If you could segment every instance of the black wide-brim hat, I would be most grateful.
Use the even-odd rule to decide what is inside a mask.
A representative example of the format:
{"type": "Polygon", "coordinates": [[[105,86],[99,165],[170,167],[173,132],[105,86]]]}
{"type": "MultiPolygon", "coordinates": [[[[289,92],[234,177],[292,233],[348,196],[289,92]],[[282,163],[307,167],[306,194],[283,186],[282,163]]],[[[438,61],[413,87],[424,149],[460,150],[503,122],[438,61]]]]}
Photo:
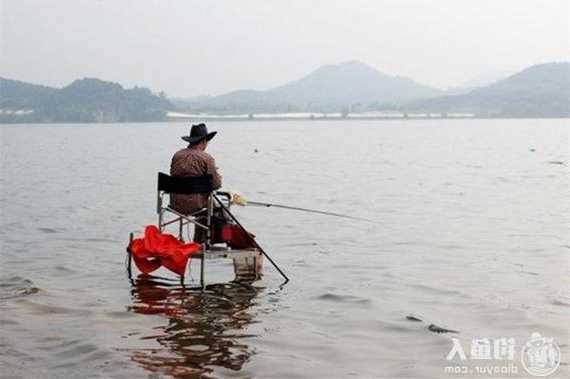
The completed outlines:
{"type": "Polygon", "coordinates": [[[183,136],[181,137],[183,140],[192,144],[197,143],[206,138],[209,142],[217,133],[218,131],[208,132],[206,125],[203,123],[192,125],[190,131],[189,136],[183,136]]]}

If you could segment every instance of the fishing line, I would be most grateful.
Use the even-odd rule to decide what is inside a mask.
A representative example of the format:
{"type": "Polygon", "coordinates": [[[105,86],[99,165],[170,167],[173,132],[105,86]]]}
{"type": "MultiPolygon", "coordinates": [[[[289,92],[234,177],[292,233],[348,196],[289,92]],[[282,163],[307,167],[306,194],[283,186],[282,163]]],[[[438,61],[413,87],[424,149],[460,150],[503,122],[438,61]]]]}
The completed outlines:
{"type": "Polygon", "coordinates": [[[312,209],[298,207],[279,204],[262,202],[255,201],[251,201],[247,200],[246,205],[251,205],[263,207],[271,207],[292,210],[325,215],[336,217],[344,218],[380,224],[380,222],[373,220],[360,217],[352,216],[344,214],[312,209]]]}

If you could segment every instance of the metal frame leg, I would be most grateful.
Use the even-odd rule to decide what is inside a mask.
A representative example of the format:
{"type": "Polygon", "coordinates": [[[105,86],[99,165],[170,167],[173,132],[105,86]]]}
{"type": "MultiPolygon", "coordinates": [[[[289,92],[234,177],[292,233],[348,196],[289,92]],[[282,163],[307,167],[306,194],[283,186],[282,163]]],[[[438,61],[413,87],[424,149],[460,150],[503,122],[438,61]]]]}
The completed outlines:
{"type": "Polygon", "coordinates": [[[204,290],[205,288],[205,258],[206,252],[210,249],[212,235],[211,232],[211,225],[213,214],[213,208],[214,202],[212,194],[208,198],[207,206],[206,233],[206,240],[203,244],[203,253],[201,258],[200,277],[200,281],[201,289],[204,290]]]}
{"type": "Polygon", "coordinates": [[[205,262],[205,256],[206,250],[204,247],[202,256],[200,260],[200,285],[202,290],[206,289],[205,288],[205,266],[204,268],[205,262]]]}
{"type": "Polygon", "coordinates": [[[164,227],[163,224],[163,212],[164,212],[161,208],[158,213],[158,226],[160,231],[162,232],[164,227]]]}

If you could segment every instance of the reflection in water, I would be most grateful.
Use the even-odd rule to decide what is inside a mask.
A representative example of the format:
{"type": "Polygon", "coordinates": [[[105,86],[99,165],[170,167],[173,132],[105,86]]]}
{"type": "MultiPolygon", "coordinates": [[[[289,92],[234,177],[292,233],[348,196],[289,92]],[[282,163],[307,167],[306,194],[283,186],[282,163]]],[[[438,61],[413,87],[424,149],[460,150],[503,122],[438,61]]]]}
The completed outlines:
{"type": "Polygon", "coordinates": [[[155,339],[163,348],[143,349],[130,350],[131,359],[150,371],[170,375],[177,378],[187,378],[208,377],[217,366],[239,371],[254,351],[244,343],[244,338],[252,336],[241,333],[248,325],[254,322],[255,315],[250,308],[255,304],[254,300],[261,289],[242,283],[229,283],[209,285],[206,292],[192,291],[180,286],[169,286],[155,280],[149,276],[140,276],[134,282],[132,291],[133,305],[128,308],[132,311],[141,314],[158,314],[168,318],[168,323],[153,329],[153,334],[142,339],[155,339]]]}

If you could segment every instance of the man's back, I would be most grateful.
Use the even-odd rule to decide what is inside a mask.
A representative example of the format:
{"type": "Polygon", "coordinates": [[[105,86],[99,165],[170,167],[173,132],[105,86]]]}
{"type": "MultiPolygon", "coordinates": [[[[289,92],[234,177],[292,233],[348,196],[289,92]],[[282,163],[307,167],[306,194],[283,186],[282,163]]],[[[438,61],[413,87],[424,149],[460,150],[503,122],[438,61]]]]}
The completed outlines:
{"type": "MultiPolygon", "coordinates": [[[[221,188],[221,177],[217,171],[214,158],[202,150],[192,146],[181,150],[174,154],[171,162],[170,175],[176,177],[193,177],[211,174],[213,178],[213,183],[214,189],[221,188]]],[[[170,199],[172,208],[184,214],[189,214],[205,207],[207,203],[207,195],[201,194],[182,195],[178,194],[172,194],[170,199]]]]}

